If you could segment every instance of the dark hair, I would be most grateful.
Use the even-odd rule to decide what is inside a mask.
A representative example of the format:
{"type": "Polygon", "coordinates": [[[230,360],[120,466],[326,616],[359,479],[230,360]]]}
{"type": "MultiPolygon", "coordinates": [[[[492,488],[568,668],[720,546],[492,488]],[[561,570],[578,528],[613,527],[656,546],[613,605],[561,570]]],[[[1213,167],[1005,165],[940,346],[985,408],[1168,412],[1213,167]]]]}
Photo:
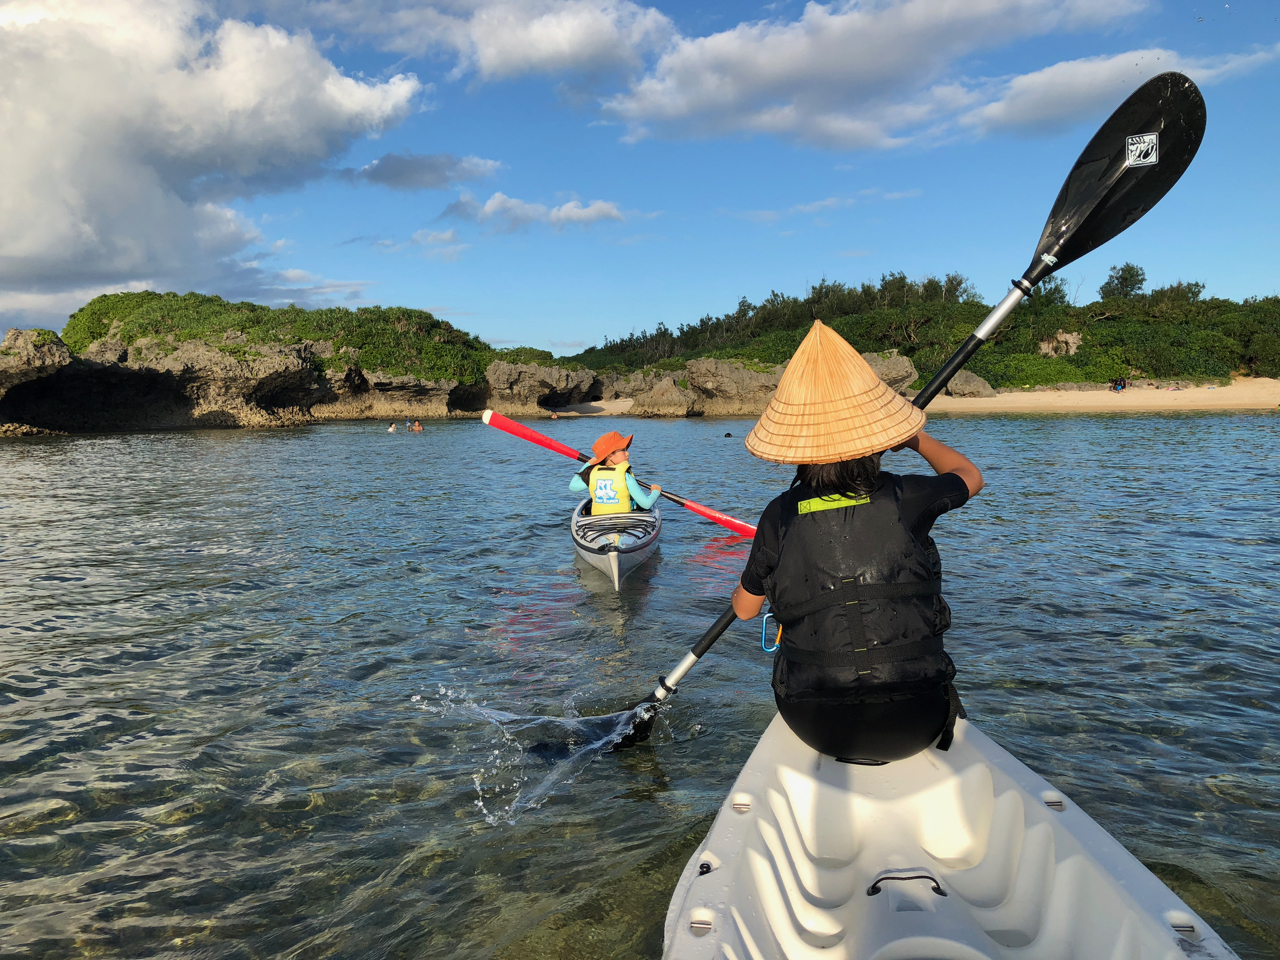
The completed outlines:
{"type": "Polygon", "coordinates": [[[847,495],[856,497],[869,495],[876,489],[882,453],[875,453],[865,457],[825,464],[802,464],[798,466],[791,486],[803,483],[809,486],[820,497],[847,495]]]}

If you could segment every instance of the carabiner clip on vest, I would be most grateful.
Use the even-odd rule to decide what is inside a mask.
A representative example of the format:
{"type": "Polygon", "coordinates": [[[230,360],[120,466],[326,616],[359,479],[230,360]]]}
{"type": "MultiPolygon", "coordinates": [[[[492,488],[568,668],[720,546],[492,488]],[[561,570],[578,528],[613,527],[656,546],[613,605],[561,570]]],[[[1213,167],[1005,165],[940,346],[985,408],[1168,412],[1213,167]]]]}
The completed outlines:
{"type": "Polygon", "coordinates": [[[764,652],[769,653],[775,653],[779,648],[781,642],[783,629],[781,623],[777,621],[773,614],[770,612],[765,614],[762,621],[761,638],[761,647],[764,652]],[[772,646],[768,646],[767,630],[768,632],[768,621],[772,619],[777,625],[777,633],[772,646]]]}

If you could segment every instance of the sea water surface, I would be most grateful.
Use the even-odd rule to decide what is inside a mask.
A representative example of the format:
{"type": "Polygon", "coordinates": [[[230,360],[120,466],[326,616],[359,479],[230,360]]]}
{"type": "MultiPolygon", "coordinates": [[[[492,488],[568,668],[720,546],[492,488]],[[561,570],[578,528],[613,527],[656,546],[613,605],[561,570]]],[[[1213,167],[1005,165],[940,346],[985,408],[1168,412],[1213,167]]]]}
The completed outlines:
{"type": "MultiPolygon", "coordinates": [[[[273,431],[217,431],[0,441],[0,956],[37,958],[657,958],[664,912],[677,877],[774,711],[758,627],[736,624],[687,679],[647,744],[609,754],[573,718],[619,711],[644,695],[723,608],[749,544],[668,503],[660,552],[615,594],[602,576],[575,563],[567,532],[571,462],[473,421],[431,423],[417,436],[362,422],[273,431]]],[[[1246,959],[1280,955],[1280,628],[1280,461],[1276,415],[934,418],[930,429],[983,466],[988,489],[936,526],[955,623],[948,640],[969,714],[984,730],[1073,798],[1207,919],[1246,959]]],[[[634,432],[637,473],[749,520],[789,481],[787,470],[749,458],[742,445],[748,421],[559,420],[535,426],[580,449],[606,428],[634,432]]],[[[925,467],[912,453],[888,455],[885,466],[903,473],[925,467]]]]}

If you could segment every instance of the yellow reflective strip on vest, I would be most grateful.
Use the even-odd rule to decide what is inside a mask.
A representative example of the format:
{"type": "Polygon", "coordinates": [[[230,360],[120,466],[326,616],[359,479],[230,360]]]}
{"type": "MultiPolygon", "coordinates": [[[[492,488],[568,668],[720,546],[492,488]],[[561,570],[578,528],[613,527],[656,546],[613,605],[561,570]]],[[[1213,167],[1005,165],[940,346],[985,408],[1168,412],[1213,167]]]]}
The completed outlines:
{"type": "Polygon", "coordinates": [[[871,496],[854,497],[836,496],[834,497],[819,497],[798,502],[798,514],[804,514],[833,509],[868,504],[871,496]]]}

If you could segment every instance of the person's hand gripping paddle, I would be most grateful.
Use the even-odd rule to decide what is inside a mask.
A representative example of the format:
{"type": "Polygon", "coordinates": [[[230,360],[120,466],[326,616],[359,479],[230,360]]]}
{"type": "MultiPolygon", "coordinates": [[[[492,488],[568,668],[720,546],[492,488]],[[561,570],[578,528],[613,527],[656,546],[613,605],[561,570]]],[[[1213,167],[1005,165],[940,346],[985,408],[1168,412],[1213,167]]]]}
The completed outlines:
{"type": "MultiPolygon", "coordinates": [[[[1203,98],[1191,79],[1172,71],[1148,80],[1109,117],[1086,147],[1066,178],[1047,220],[1030,266],[1009,292],[912,401],[922,410],[991,336],[1038,282],[1113,238],[1145,215],[1178,181],[1198,151],[1205,131],[1206,111],[1203,98]]],[[[618,740],[615,749],[648,739],[656,718],[657,706],[674,693],[678,683],[737,618],[731,605],[646,698],[633,707],[634,720],[630,732],[618,740]]]]}

